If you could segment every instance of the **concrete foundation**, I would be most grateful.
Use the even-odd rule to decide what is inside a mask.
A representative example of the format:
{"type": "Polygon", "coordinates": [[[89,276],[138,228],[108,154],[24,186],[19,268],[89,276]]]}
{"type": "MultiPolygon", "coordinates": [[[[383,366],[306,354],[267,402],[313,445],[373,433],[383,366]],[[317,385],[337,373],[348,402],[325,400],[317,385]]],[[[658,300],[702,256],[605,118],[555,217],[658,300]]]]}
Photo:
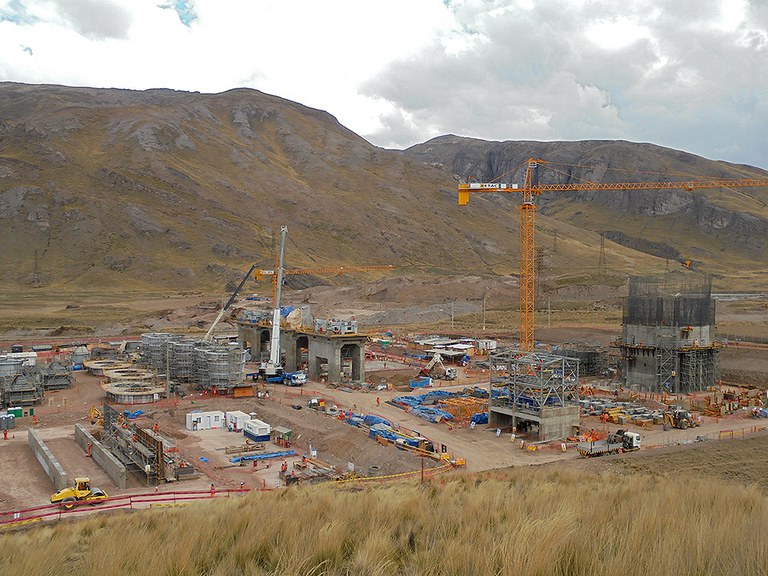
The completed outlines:
{"type": "Polygon", "coordinates": [[[538,428],[538,438],[542,441],[548,441],[560,439],[575,435],[580,425],[580,411],[578,406],[546,407],[542,408],[538,415],[520,411],[508,406],[490,406],[489,427],[505,428],[514,426],[519,429],[526,425],[533,425],[538,428]]]}
{"type": "Polygon", "coordinates": [[[126,466],[119,461],[110,451],[97,440],[80,424],[75,424],[75,441],[83,450],[87,452],[89,443],[91,446],[90,451],[91,457],[107,474],[118,488],[125,489],[127,486],[127,471],[126,466]]]}
{"type": "Polygon", "coordinates": [[[57,491],[67,487],[70,485],[67,474],[48,447],[35,430],[30,428],[28,431],[28,443],[38,461],[51,480],[54,486],[57,491]]]}

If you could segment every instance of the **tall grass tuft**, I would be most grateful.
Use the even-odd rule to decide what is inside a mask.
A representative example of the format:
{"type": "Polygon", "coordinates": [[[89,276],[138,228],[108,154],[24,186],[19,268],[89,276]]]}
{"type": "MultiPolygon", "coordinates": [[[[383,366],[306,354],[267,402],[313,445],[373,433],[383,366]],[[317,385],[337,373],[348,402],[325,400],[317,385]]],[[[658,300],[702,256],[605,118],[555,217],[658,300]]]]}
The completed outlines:
{"type": "Polygon", "coordinates": [[[325,575],[387,576],[496,575],[500,576],[656,574],[695,575],[755,575],[768,573],[768,499],[755,488],[697,479],[682,484],[648,475],[587,475],[572,471],[515,469],[475,475],[463,474],[425,485],[402,483],[354,491],[331,485],[292,488],[283,494],[258,493],[242,498],[201,503],[193,507],[96,517],[0,535],[0,572],[19,576],[47,574],[174,576],[325,575]]]}

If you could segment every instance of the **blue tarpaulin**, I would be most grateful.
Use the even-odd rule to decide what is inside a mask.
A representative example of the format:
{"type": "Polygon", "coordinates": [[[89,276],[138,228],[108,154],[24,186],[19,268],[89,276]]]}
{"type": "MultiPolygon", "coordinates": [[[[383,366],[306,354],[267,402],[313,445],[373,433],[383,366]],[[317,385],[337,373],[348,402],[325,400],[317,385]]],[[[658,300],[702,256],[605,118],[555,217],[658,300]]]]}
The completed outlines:
{"type": "Polygon", "coordinates": [[[242,461],[263,460],[265,459],[276,458],[291,456],[295,454],[295,450],[290,450],[288,451],[276,452],[261,454],[257,454],[242,456],[235,457],[229,460],[232,463],[238,463],[242,461]]]}
{"type": "Polygon", "coordinates": [[[480,412],[482,413],[477,413],[472,416],[470,422],[477,424],[487,424],[488,422],[488,413],[484,412],[480,412]]]}
{"type": "Polygon", "coordinates": [[[370,414],[363,417],[364,422],[368,427],[378,424],[385,424],[391,427],[391,423],[385,419],[375,415],[370,414]]]}
{"type": "Polygon", "coordinates": [[[134,419],[143,414],[145,414],[143,410],[140,409],[133,412],[126,410],[123,413],[123,415],[130,419],[134,419]]]}
{"type": "Polygon", "coordinates": [[[449,420],[453,419],[453,415],[445,411],[435,408],[424,406],[416,406],[411,409],[411,413],[432,422],[437,422],[441,420],[449,420]]]}

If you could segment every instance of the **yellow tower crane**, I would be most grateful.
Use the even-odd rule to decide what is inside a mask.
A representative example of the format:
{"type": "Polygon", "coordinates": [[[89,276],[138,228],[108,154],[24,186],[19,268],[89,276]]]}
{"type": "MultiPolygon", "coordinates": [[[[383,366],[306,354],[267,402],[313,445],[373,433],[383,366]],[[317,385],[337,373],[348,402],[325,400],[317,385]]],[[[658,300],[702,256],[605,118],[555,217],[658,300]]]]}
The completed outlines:
{"type": "Polygon", "coordinates": [[[583,191],[587,190],[608,191],[674,189],[680,189],[691,191],[695,189],[758,187],[768,186],[768,179],[709,179],[659,182],[628,182],[604,183],[590,182],[555,184],[540,184],[538,178],[538,165],[549,163],[543,160],[530,158],[527,162],[525,179],[523,185],[500,182],[476,182],[460,183],[458,187],[458,204],[462,206],[468,204],[471,193],[518,193],[522,195],[522,202],[519,208],[520,216],[520,228],[519,263],[520,281],[519,336],[521,350],[531,351],[534,346],[535,308],[535,197],[545,192],[556,191],[583,191]]]}

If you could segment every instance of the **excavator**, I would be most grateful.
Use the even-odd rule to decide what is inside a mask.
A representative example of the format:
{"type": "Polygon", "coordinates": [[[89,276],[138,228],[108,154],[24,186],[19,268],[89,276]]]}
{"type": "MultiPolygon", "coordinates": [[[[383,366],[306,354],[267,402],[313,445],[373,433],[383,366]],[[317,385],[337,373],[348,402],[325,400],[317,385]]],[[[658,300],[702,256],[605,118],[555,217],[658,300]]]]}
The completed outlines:
{"type": "Polygon", "coordinates": [[[420,371],[420,375],[437,379],[451,380],[455,380],[457,376],[456,368],[446,368],[442,361],[442,357],[439,353],[435,353],[432,358],[420,371]]]}
{"type": "Polygon", "coordinates": [[[690,412],[682,408],[677,407],[669,410],[664,413],[664,423],[663,428],[666,432],[669,427],[685,430],[685,429],[699,426],[698,420],[694,419],[690,413],[690,412]]]}

